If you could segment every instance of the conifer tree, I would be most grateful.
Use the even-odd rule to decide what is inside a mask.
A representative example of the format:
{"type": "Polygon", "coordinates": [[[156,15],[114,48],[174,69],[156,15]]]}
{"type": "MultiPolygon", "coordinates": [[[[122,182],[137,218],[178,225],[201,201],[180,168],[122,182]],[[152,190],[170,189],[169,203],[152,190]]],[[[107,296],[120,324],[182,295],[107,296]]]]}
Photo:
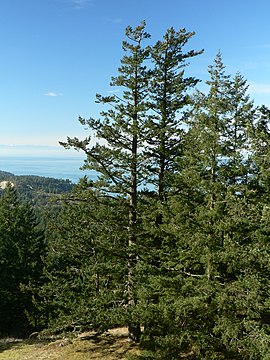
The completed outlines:
{"type": "Polygon", "coordinates": [[[229,88],[230,78],[225,71],[225,67],[222,61],[221,53],[219,52],[214,61],[214,65],[209,66],[209,70],[210,80],[205,82],[209,87],[209,94],[205,94],[197,90],[194,101],[194,109],[189,122],[190,127],[187,147],[191,150],[194,145],[193,154],[195,149],[197,157],[191,156],[195,159],[193,171],[194,169],[202,178],[201,186],[203,186],[202,190],[207,192],[208,202],[209,209],[213,209],[217,200],[218,194],[222,195],[222,191],[220,187],[224,185],[220,178],[221,174],[221,169],[223,165],[224,153],[225,147],[221,140],[224,136],[224,130],[227,125],[227,120],[229,108],[229,104],[227,92],[229,88]]]}
{"type": "Polygon", "coordinates": [[[0,270],[1,274],[0,293],[1,310],[0,333],[7,335],[24,336],[36,326],[38,326],[38,320],[35,306],[32,300],[35,295],[35,288],[40,285],[42,281],[43,263],[42,258],[46,249],[43,230],[40,227],[36,216],[33,210],[28,203],[23,202],[19,199],[15,190],[10,186],[4,192],[0,200],[0,270]]]}
{"type": "Polygon", "coordinates": [[[174,252],[175,246],[175,238],[168,230],[167,225],[170,220],[171,213],[168,205],[178,195],[183,183],[176,181],[176,173],[181,171],[181,161],[185,139],[186,123],[186,113],[191,104],[191,92],[199,80],[194,77],[186,75],[185,70],[188,64],[188,60],[203,52],[193,50],[185,51],[185,47],[195,33],[181,29],[177,32],[171,27],[166,32],[162,40],[149,47],[151,64],[151,72],[149,92],[149,109],[146,127],[147,137],[144,152],[148,160],[146,170],[148,174],[148,189],[141,196],[141,200],[143,212],[143,224],[144,246],[148,248],[147,257],[144,253],[144,264],[146,276],[141,276],[145,283],[141,296],[146,330],[143,337],[150,335],[160,326],[154,319],[153,309],[158,309],[161,293],[160,282],[169,280],[171,276],[170,266],[168,260],[174,252]]]}
{"type": "Polygon", "coordinates": [[[48,243],[49,251],[46,260],[46,272],[48,280],[43,286],[39,294],[43,300],[40,304],[40,311],[51,330],[64,331],[76,328],[84,329],[93,328],[101,331],[122,322],[123,315],[118,311],[125,300],[125,286],[124,281],[126,277],[125,256],[123,245],[125,234],[122,230],[124,226],[122,220],[123,216],[119,204],[116,210],[114,199],[100,197],[91,189],[91,185],[84,177],[70,195],[66,196],[60,215],[49,220],[49,230],[48,243]]]}
{"type": "MultiPolygon", "coordinates": [[[[123,56],[122,65],[119,69],[119,76],[112,78],[111,85],[123,87],[122,96],[97,97],[98,102],[111,105],[111,109],[101,113],[103,119],[99,120],[91,119],[87,120],[80,118],[81,124],[89,126],[90,131],[95,131],[97,138],[102,139],[104,146],[99,143],[91,147],[90,138],[82,140],[68,138],[68,142],[61,145],[83,150],[86,155],[85,168],[92,169],[98,172],[100,178],[93,185],[99,192],[99,196],[112,196],[117,207],[117,199],[126,204],[127,240],[125,245],[127,254],[127,281],[128,305],[127,310],[132,320],[132,309],[137,303],[138,290],[143,286],[136,281],[136,271],[139,271],[141,282],[144,267],[149,260],[151,237],[158,238],[149,227],[145,228],[142,223],[143,219],[145,223],[150,220],[150,228],[153,218],[156,225],[162,224],[162,214],[151,201],[152,191],[142,191],[143,187],[154,185],[155,201],[158,200],[162,203],[173,186],[169,183],[171,174],[177,166],[177,159],[180,155],[183,131],[177,114],[190,103],[188,93],[193,88],[198,80],[184,76],[184,69],[187,59],[199,54],[200,52],[189,51],[183,54],[183,48],[193,35],[184,29],[177,32],[172,28],[167,31],[162,41],[157,42],[154,46],[142,47],[142,41],[150,37],[145,31],[145,23],[134,29],[127,27],[126,34],[130,42],[124,41],[123,46],[124,51],[130,54],[123,56]],[[146,211],[150,215],[151,219],[142,215],[146,211]]],[[[138,324],[128,321],[130,335],[133,339],[138,340],[140,331],[138,324]]]]}
{"type": "Polygon", "coordinates": [[[270,115],[270,109],[263,105],[256,109],[252,128],[250,132],[251,142],[252,164],[252,173],[251,182],[262,202],[264,201],[268,202],[269,194],[269,184],[270,186],[269,177],[269,168],[269,157],[270,135],[269,127],[270,115]]]}
{"type": "Polygon", "coordinates": [[[240,191],[242,186],[248,183],[251,164],[249,160],[251,143],[249,135],[252,128],[254,113],[253,104],[247,93],[248,87],[246,81],[240,73],[237,73],[230,83],[226,92],[227,100],[229,105],[226,117],[226,123],[224,129],[224,134],[222,138],[224,151],[223,169],[224,177],[224,181],[227,185],[231,185],[230,190],[235,192],[240,191]]]}
{"type": "MultiPolygon", "coordinates": [[[[99,198],[110,198],[116,208],[124,206],[122,234],[126,235],[126,240],[122,245],[126,253],[126,286],[127,300],[126,304],[127,322],[131,338],[137,341],[140,335],[140,321],[142,306],[137,312],[138,296],[142,301],[141,294],[148,267],[153,262],[150,258],[159,248],[162,241],[159,228],[162,223],[164,201],[174,187],[171,176],[178,166],[178,159],[181,154],[183,130],[180,118],[184,118],[183,112],[190,102],[189,93],[198,81],[192,77],[185,77],[186,60],[202,53],[193,51],[183,52],[183,48],[193,35],[184,29],[177,32],[172,28],[167,31],[163,40],[152,46],[142,47],[143,41],[150,36],[145,31],[145,23],[133,29],[129,26],[125,32],[129,42],[123,41],[124,54],[118,76],[112,79],[111,86],[123,87],[122,96],[97,96],[97,102],[110,105],[110,109],[101,113],[102,118],[98,120],[79,118],[80,122],[94,132],[101,143],[92,145],[90,137],[82,141],[76,138],[68,138],[67,143],[60,143],[68,148],[73,147],[86,153],[85,168],[95,170],[99,175],[98,180],[92,184],[93,189],[97,189],[99,198]]],[[[159,254],[154,262],[158,261],[159,254]]]]}
{"type": "MultiPolygon", "coordinates": [[[[189,356],[198,359],[264,359],[269,341],[268,325],[270,316],[266,301],[269,295],[267,278],[269,249],[267,243],[268,229],[267,225],[268,211],[258,200],[257,192],[267,192],[268,177],[265,170],[267,162],[259,161],[259,153],[268,154],[265,147],[268,137],[267,124],[262,119],[254,126],[254,108],[247,94],[246,82],[239,73],[233,79],[226,74],[221,54],[217,54],[214,64],[209,67],[208,94],[197,91],[191,102],[190,92],[199,80],[184,76],[186,60],[200,54],[193,51],[183,52],[183,47],[194,33],[169,29],[162,40],[153,46],[143,47],[143,40],[149,38],[144,23],[134,29],[127,27],[126,34],[129,40],[123,42],[124,55],[118,76],[112,79],[111,85],[124,88],[120,96],[97,96],[97,102],[111,106],[101,114],[100,120],[78,118],[100,141],[93,145],[89,136],[84,140],[70,138],[62,145],[84,151],[86,158],[84,168],[98,172],[98,180],[88,184],[80,194],[78,203],[66,210],[75,224],[78,208],[84,213],[74,232],[65,231],[68,221],[64,217],[57,240],[59,253],[52,261],[58,281],[66,272],[67,298],[72,299],[75,292],[85,289],[98,314],[94,321],[96,325],[103,316],[105,307],[115,314],[115,323],[128,325],[131,339],[138,341],[140,337],[140,325],[143,320],[146,326],[143,340],[150,350],[146,358],[165,359],[176,359],[189,356]],[[84,200],[90,199],[93,205],[80,207],[84,200]],[[114,272],[112,264],[118,261],[122,267],[114,272]],[[88,219],[92,220],[80,234],[80,229],[88,219]],[[64,251],[67,243],[72,247],[70,254],[64,251]],[[76,269],[79,275],[72,279],[72,269],[76,269]],[[82,287],[84,275],[89,286],[82,287]],[[111,270],[110,286],[106,285],[109,275],[111,270]],[[256,142],[261,145],[256,153],[256,142]],[[90,261],[80,261],[88,256],[90,261]],[[191,112],[186,111],[191,103],[191,112]]],[[[76,323],[79,317],[87,318],[82,309],[89,307],[89,303],[82,301],[75,312],[77,319],[67,320],[76,323]]],[[[55,310],[63,305],[63,294],[57,290],[55,310]]],[[[71,305],[62,308],[64,314],[71,305]]]]}
{"type": "MultiPolygon", "coordinates": [[[[99,176],[98,181],[93,184],[103,196],[112,196],[126,201],[127,230],[126,235],[127,267],[128,271],[127,276],[128,310],[136,304],[136,297],[135,292],[136,284],[134,271],[136,266],[137,258],[136,252],[137,240],[138,188],[144,181],[142,170],[144,159],[141,150],[143,146],[145,114],[147,107],[146,99],[148,84],[148,72],[145,64],[149,51],[143,47],[143,41],[150,36],[145,30],[145,22],[133,29],[129,26],[126,30],[126,36],[129,41],[123,41],[123,49],[125,54],[121,61],[122,65],[119,69],[119,76],[112,78],[111,86],[123,87],[122,96],[111,96],[103,97],[97,94],[97,101],[103,104],[109,104],[112,108],[101,113],[102,119],[95,120],[91,118],[88,120],[80,118],[81,123],[88,126],[91,131],[95,131],[97,138],[105,141],[104,146],[99,143],[91,147],[89,137],[83,141],[69,138],[67,142],[61,144],[65,146],[83,150],[87,157],[84,168],[95,170],[99,176]]],[[[138,342],[140,332],[139,324],[133,324],[132,319],[128,320],[130,337],[138,342]]]]}
{"type": "Polygon", "coordinates": [[[192,32],[187,32],[184,28],[176,32],[172,27],[166,31],[162,41],[158,41],[155,45],[150,48],[151,62],[153,67],[149,90],[150,106],[152,113],[149,117],[148,126],[148,143],[147,152],[151,160],[149,164],[149,182],[153,184],[159,200],[164,201],[175,185],[172,180],[171,175],[177,170],[179,162],[179,158],[182,154],[185,120],[185,113],[187,106],[191,104],[191,99],[190,94],[193,87],[197,84],[199,80],[193,77],[189,77],[185,76],[185,68],[189,59],[204,52],[191,50],[184,53],[184,47],[190,39],[196,33],[192,32]]]}
{"type": "Polygon", "coordinates": [[[214,65],[209,68],[210,77],[208,94],[198,93],[195,104],[194,111],[191,115],[187,146],[183,158],[187,163],[178,177],[186,184],[186,188],[172,205],[171,223],[167,227],[176,238],[176,247],[164,264],[170,271],[170,276],[159,278],[160,290],[162,294],[156,307],[151,306],[157,325],[149,334],[150,342],[155,350],[155,358],[163,358],[178,359],[180,353],[199,359],[214,359],[218,358],[235,359],[266,358],[266,345],[270,341],[267,329],[268,310],[266,306],[268,294],[266,271],[268,251],[260,230],[261,215],[250,191],[250,179],[252,179],[252,168],[247,160],[250,140],[248,136],[253,114],[252,105],[247,97],[245,83],[238,73],[232,82],[227,75],[219,53],[214,65]]]}

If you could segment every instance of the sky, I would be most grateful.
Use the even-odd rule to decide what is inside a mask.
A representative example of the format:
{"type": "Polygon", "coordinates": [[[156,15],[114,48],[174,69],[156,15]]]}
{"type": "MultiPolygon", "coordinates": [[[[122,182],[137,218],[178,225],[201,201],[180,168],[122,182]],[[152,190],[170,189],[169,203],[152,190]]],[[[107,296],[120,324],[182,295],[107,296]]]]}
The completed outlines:
{"type": "Polygon", "coordinates": [[[270,107],[270,24],[269,20],[270,6],[269,0],[134,0],[0,0],[0,44],[1,48],[0,67],[0,156],[11,152],[23,154],[35,151],[42,153],[55,151],[62,152],[57,142],[65,140],[67,136],[83,138],[89,134],[78,122],[79,115],[85,118],[98,117],[101,109],[95,102],[96,92],[106,96],[113,90],[109,85],[111,76],[116,76],[120,60],[123,55],[121,43],[125,38],[125,28],[129,25],[135,27],[144,19],[147,24],[147,30],[151,35],[150,43],[161,39],[167,29],[172,26],[177,30],[184,28],[197,34],[189,42],[188,47],[197,50],[204,49],[204,54],[190,60],[189,72],[203,81],[208,79],[207,67],[213,63],[215,56],[220,49],[228,73],[234,75],[238,70],[246,78],[250,86],[249,91],[256,104],[264,104],[270,107]]]}

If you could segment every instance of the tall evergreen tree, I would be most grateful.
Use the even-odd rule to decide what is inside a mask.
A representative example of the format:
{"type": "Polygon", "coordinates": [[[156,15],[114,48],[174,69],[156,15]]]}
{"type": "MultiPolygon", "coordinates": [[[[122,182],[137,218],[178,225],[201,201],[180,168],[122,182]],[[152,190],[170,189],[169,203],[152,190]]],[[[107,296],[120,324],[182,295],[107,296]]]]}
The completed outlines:
{"type": "Polygon", "coordinates": [[[18,197],[16,192],[12,187],[8,187],[4,192],[0,200],[0,273],[1,271],[0,294],[1,310],[0,333],[8,335],[18,335],[23,336],[34,327],[38,325],[36,309],[32,300],[35,293],[35,288],[41,284],[43,269],[43,257],[46,249],[43,230],[40,227],[36,216],[33,210],[28,203],[22,202],[18,197]]]}
{"type": "Polygon", "coordinates": [[[185,47],[190,39],[194,36],[194,32],[187,32],[185,28],[175,31],[172,27],[166,31],[162,41],[157,41],[154,45],[150,47],[150,57],[152,69],[150,81],[149,94],[149,101],[150,109],[146,126],[147,136],[145,148],[144,152],[148,160],[147,168],[148,176],[148,186],[152,191],[144,199],[146,209],[145,216],[146,232],[149,224],[151,224],[150,230],[150,241],[148,245],[152,259],[151,262],[158,267],[158,258],[164,256],[160,251],[161,244],[167,234],[162,231],[166,209],[166,204],[169,196],[171,197],[178,193],[183,184],[176,182],[175,173],[181,170],[181,159],[183,152],[186,122],[186,112],[191,104],[191,92],[199,80],[191,76],[186,76],[185,69],[188,64],[188,60],[202,53],[204,51],[185,51],[185,47]]]}
{"type": "MultiPolygon", "coordinates": [[[[196,78],[183,76],[186,60],[200,53],[192,51],[183,54],[183,47],[194,33],[169,29],[162,40],[153,46],[143,47],[142,42],[149,37],[143,23],[134,29],[128,27],[126,33],[129,41],[123,42],[124,55],[118,77],[112,78],[111,85],[123,87],[122,96],[97,96],[97,101],[112,107],[101,113],[101,120],[79,118],[81,123],[95,133],[100,142],[92,145],[89,137],[84,140],[70,138],[62,145],[84,151],[86,155],[85,168],[98,172],[98,180],[86,186],[74,207],[67,207],[67,214],[75,225],[78,210],[85,213],[74,233],[65,230],[69,218],[63,219],[57,256],[52,260],[56,262],[56,280],[66,275],[68,284],[80,291],[86,290],[99,315],[94,320],[104,318],[104,305],[117,315],[116,323],[128,325],[131,338],[138,341],[140,337],[140,322],[145,322],[144,342],[151,350],[145,357],[159,359],[178,359],[182,357],[201,359],[264,359],[267,354],[269,313],[267,300],[269,293],[267,277],[269,252],[268,245],[267,208],[258,202],[257,191],[266,192],[267,175],[263,168],[266,163],[258,161],[258,154],[264,147],[267,136],[267,124],[262,121],[253,127],[254,110],[247,94],[246,82],[239,73],[232,79],[226,73],[220,52],[216,56],[214,65],[209,67],[209,93],[197,92],[192,101],[192,111],[185,112],[191,101],[190,92],[197,82],[196,78]],[[72,279],[72,269],[85,276],[87,287],[79,275],[72,279]],[[91,222],[80,237],[80,229],[88,218],[91,222]],[[262,146],[255,156],[251,153],[257,141],[262,146]],[[122,270],[113,271],[113,264],[118,258],[122,270]],[[81,260],[91,251],[86,270],[81,260]],[[79,206],[86,199],[94,203],[88,208],[79,206]],[[73,248],[69,254],[65,250],[66,242],[73,248]],[[108,268],[113,274],[107,287],[108,268]],[[105,301],[99,303],[97,294],[101,294],[105,301]],[[106,258],[111,256],[106,269],[106,258]],[[253,130],[254,139],[249,138],[253,130]]],[[[56,302],[61,308],[64,296],[57,291],[56,302]]],[[[78,309],[88,308],[89,304],[83,301],[78,309]]],[[[66,292],[68,298],[73,299],[74,290],[66,292]]],[[[79,309],[75,317],[81,317],[83,313],[79,309]]],[[[69,310],[64,306],[63,313],[69,310]]]]}
{"type": "Polygon", "coordinates": [[[146,127],[147,137],[144,152],[148,160],[146,171],[148,175],[148,189],[141,194],[143,221],[144,246],[148,249],[143,263],[147,276],[141,276],[145,283],[141,296],[146,329],[144,336],[156,331],[157,324],[152,311],[160,305],[159,298],[163,296],[160,284],[163,280],[170,281],[171,273],[168,260],[174,252],[175,246],[175,238],[168,230],[167,225],[170,220],[171,213],[168,205],[179,193],[184,185],[176,180],[176,173],[181,171],[181,161],[185,139],[186,125],[186,113],[192,103],[191,96],[192,90],[199,80],[194,77],[186,75],[185,70],[188,64],[188,60],[202,53],[202,51],[185,51],[185,47],[194,34],[183,29],[176,31],[171,27],[166,32],[162,40],[150,47],[151,73],[149,92],[149,109],[146,127]]]}
{"type": "Polygon", "coordinates": [[[194,34],[183,29],[176,31],[172,28],[166,31],[162,41],[158,41],[155,45],[150,48],[151,61],[153,66],[149,92],[151,113],[148,124],[147,153],[151,160],[149,163],[149,183],[153,184],[158,195],[159,201],[164,201],[175,185],[171,175],[177,170],[179,162],[179,158],[182,154],[185,120],[185,113],[187,106],[191,104],[191,90],[197,84],[199,80],[193,77],[185,76],[185,68],[189,59],[204,52],[191,50],[184,53],[184,48],[187,43],[194,34]]]}
{"type": "Polygon", "coordinates": [[[152,309],[156,324],[149,333],[150,344],[154,345],[155,358],[163,358],[178,359],[180,354],[198,359],[250,359],[254,358],[264,359],[267,352],[265,346],[269,341],[267,326],[268,311],[267,304],[268,290],[266,273],[268,250],[260,231],[261,215],[249,189],[252,169],[247,161],[249,145],[248,133],[253,115],[252,106],[246,94],[245,82],[237,75],[232,82],[227,75],[219,53],[214,65],[209,68],[210,77],[208,94],[198,93],[194,110],[190,118],[189,140],[183,158],[187,163],[178,177],[187,185],[177,200],[172,202],[171,224],[166,227],[175,237],[176,249],[170,251],[162,265],[168,269],[170,276],[158,279],[160,293],[159,302],[152,309]]]}
{"type": "Polygon", "coordinates": [[[99,196],[91,189],[91,185],[86,179],[82,179],[71,194],[67,196],[58,217],[49,220],[49,230],[48,243],[49,251],[46,260],[46,272],[48,281],[43,286],[38,295],[44,300],[40,303],[40,310],[50,329],[60,331],[72,329],[78,327],[82,329],[89,328],[94,328],[98,330],[105,330],[122,322],[123,316],[120,311],[125,299],[125,280],[127,275],[125,264],[126,259],[123,244],[126,234],[121,230],[127,223],[119,206],[115,207],[118,200],[99,196]]]}
{"type": "Polygon", "coordinates": [[[226,117],[226,123],[224,129],[224,135],[222,136],[224,157],[223,166],[224,180],[227,185],[231,185],[230,189],[235,192],[240,191],[243,186],[249,181],[250,168],[251,164],[249,160],[251,147],[250,134],[254,118],[255,111],[247,93],[248,88],[246,80],[238,72],[235,77],[229,82],[227,91],[226,92],[227,100],[229,105],[226,117]]]}
{"type": "MultiPolygon", "coordinates": [[[[132,310],[137,303],[138,291],[142,285],[136,279],[138,273],[141,281],[143,269],[149,258],[149,241],[152,235],[157,239],[152,230],[148,228],[143,229],[142,220],[148,218],[141,215],[150,204],[151,217],[157,225],[162,223],[162,214],[151,201],[152,193],[147,191],[140,196],[142,188],[153,184],[156,200],[163,201],[172,187],[169,183],[169,179],[177,164],[177,158],[180,154],[183,131],[177,114],[189,104],[188,92],[199,81],[191,77],[184,77],[184,70],[186,60],[201,53],[192,51],[183,53],[183,48],[193,34],[183,29],[178,32],[171,28],[166,33],[162,42],[157,42],[154,46],[142,47],[142,41],[150,37],[145,31],[145,23],[134,29],[127,27],[126,34],[130,42],[123,41],[123,50],[130,53],[122,58],[122,65],[119,69],[119,76],[112,78],[111,85],[123,87],[122,97],[118,96],[103,97],[98,95],[97,100],[102,103],[111,105],[112,109],[102,112],[102,120],[80,119],[82,125],[88,125],[90,130],[95,131],[98,138],[106,141],[105,145],[97,144],[91,147],[89,138],[83,141],[69,138],[67,142],[61,144],[67,147],[71,146],[84,151],[87,156],[85,168],[92,169],[98,172],[100,178],[94,184],[102,196],[108,195],[126,202],[126,215],[128,220],[126,248],[127,254],[127,281],[128,305],[127,310],[132,320],[132,310]]],[[[137,341],[140,333],[139,323],[128,321],[130,336],[137,341]]]]}
{"type": "MultiPolygon", "coordinates": [[[[225,135],[224,132],[227,125],[227,117],[230,105],[227,94],[230,83],[230,77],[226,74],[224,65],[222,61],[221,53],[219,52],[214,61],[214,65],[209,66],[209,70],[210,80],[205,82],[209,87],[208,95],[197,90],[194,101],[194,109],[189,122],[190,127],[187,145],[189,149],[186,154],[191,154],[189,161],[193,162],[193,172],[200,174],[202,182],[201,181],[202,190],[207,193],[209,209],[213,209],[217,200],[218,195],[222,195],[222,191],[220,187],[225,185],[221,179],[221,169],[223,165],[225,147],[222,141],[225,135]]],[[[189,170],[190,164],[187,169],[189,170]]]]}
{"type": "Polygon", "coordinates": [[[269,126],[270,118],[270,109],[263,105],[257,108],[255,112],[255,120],[253,123],[252,129],[250,133],[251,139],[252,166],[253,167],[252,171],[253,175],[251,178],[253,187],[255,187],[256,191],[262,202],[265,201],[267,204],[268,202],[270,186],[269,177],[270,173],[269,172],[270,166],[269,162],[270,136],[269,126]]]}
{"type": "MultiPolygon", "coordinates": [[[[101,139],[105,142],[104,146],[99,143],[91,147],[89,137],[83,141],[69,138],[67,142],[61,144],[65,146],[83,150],[87,157],[84,168],[95,170],[99,176],[98,181],[93,184],[101,193],[127,200],[126,205],[128,222],[126,235],[127,265],[128,272],[127,277],[128,308],[131,309],[136,303],[135,289],[136,285],[134,272],[137,260],[136,250],[137,240],[138,188],[144,181],[142,170],[144,159],[141,151],[144,141],[144,133],[145,113],[147,109],[146,99],[148,86],[148,72],[145,65],[149,52],[142,44],[145,39],[149,38],[149,34],[145,30],[145,24],[143,23],[132,30],[130,26],[126,30],[126,35],[129,41],[123,41],[123,49],[126,54],[121,61],[122,65],[119,69],[119,76],[112,78],[111,85],[123,87],[122,97],[116,96],[103,97],[99,94],[96,98],[98,102],[111,105],[111,109],[101,113],[102,119],[97,120],[91,119],[87,120],[80,118],[81,123],[88,126],[91,131],[95,130],[97,139],[101,139]]],[[[137,341],[140,333],[139,325],[129,320],[129,327],[130,337],[137,341]]]]}

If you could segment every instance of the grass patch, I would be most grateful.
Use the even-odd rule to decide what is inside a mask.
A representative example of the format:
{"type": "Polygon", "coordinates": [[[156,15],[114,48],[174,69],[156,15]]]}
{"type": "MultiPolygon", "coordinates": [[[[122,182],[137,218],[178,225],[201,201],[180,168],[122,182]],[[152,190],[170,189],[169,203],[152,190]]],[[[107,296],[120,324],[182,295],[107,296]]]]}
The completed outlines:
{"type": "Polygon", "coordinates": [[[0,360],[95,360],[107,360],[128,359],[130,355],[140,354],[138,346],[129,342],[126,329],[115,329],[98,336],[93,333],[84,333],[75,338],[69,339],[65,338],[56,340],[37,340],[39,339],[32,340],[18,341],[12,340],[0,342],[0,360]]]}

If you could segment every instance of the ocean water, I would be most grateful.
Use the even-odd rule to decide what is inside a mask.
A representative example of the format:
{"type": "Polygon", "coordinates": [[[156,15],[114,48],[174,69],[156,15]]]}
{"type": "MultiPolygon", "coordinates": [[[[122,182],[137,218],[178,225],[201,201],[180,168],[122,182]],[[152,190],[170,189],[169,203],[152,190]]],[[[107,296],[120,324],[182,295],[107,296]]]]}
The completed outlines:
{"type": "Polygon", "coordinates": [[[91,178],[95,176],[89,171],[83,171],[79,169],[83,164],[83,159],[74,157],[49,157],[27,156],[8,156],[6,157],[0,156],[0,170],[12,173],[16,175],[34,175],[46,177],[50,177],[60,179],[70,179],[73,183],[77,183],[79,179],[86,175],[91,178]]]}

